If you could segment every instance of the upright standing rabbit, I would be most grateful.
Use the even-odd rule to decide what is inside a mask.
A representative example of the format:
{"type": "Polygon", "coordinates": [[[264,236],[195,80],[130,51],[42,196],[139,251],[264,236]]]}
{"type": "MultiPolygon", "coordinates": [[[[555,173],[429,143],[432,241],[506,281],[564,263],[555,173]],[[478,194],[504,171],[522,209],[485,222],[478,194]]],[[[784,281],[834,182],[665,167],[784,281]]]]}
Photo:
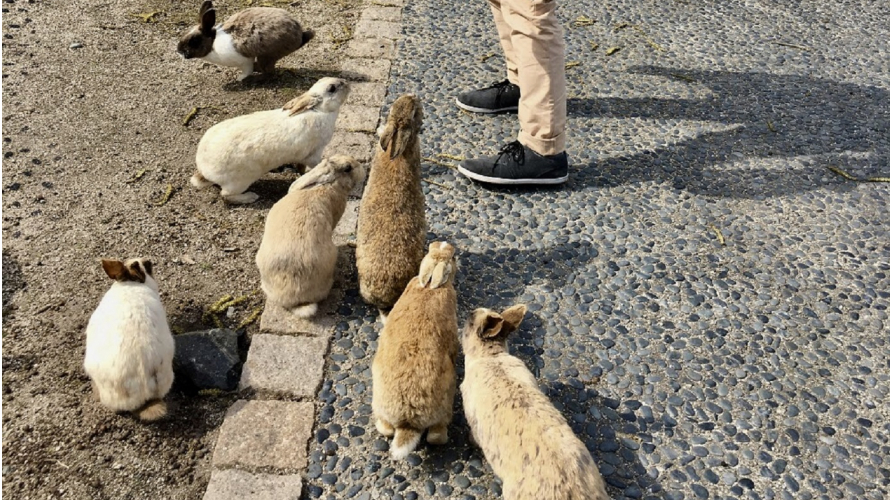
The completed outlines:
{"type": "Polygon", "coordinates": [[[204,135],[199,143],[196,157],[197,171],[191,179],[192,185],[199,189],[216,184],[221,186],[221,195],[226,202],[236,204],[253,203],[258,197],[255,193],[245,192],[248,187],[266,173],[285,164],[298,163],[313,168],[321,159],[323,151],[332,138],[339,109],[349,94],[349,85],[345,80],[334,78],[322,78],[305,93],[289,102],[281,109],[257,112],[226,120],[211,127],[204,135]]]}
{"type": "Polygon", "coordinates": [[[113,260],[103,260],[102,265],[107,275],[116,282],[104,296],[88,323],[84,367],[92,382],[94,394],[104,406],[116,411],[132,411],[144,420],[156,420],[166,415],[166,405],[163,401],[171,386],[174,378],[172,364],[174,352],[174,341],[167,322],[166,314],[159,295],[157,284],[152,275],[152,263],[145,259],[130,259],[125,262],[113,260]]]}
{"type": "Polygon", "coordinates": [[[418,446],[423,431],[428,428],[427,443],[444,444],[448,439],[447,427],[452,418],[452,408],[456,387],[455,363],[458,353],[457,316],[457,300],[453,282],[456,269],[453,246],[442,241],[430,244],[428,253],[421,264],[419,275],[411,280],[392,310],[388,320],[379,337],[378,348],[372,364],[373,390],[372,407],[376,421],[376,427],[381,434],[394,437],[391,452],[393,459],[403,459],[418,446]]]}
{"type": "Polygon", "coordinates": [[[315,36],[311,30],[303,30],[299,22],[286,11],[278,8],[258,7],[245,9],[231,16],[221,25],[216,25],[216,12],[210,0],[205,0],[201,6],[199,13],[199,23],[182,34],[176,50],[186,59],[199,58],[218,65],[239,68],[242,72],[238,79],[240,81],[251,75],[255,64],[264,75],[273,74],[277,61],[300,48],[315,36]]]}
{"type": "Polygon", "coordinates": [[[349,156],[335,155],[317,166],[292,184],[288,194],[273,206],[266,219],[265,230],[256,260],[261,275],[262,287],[269,301],[287,309],[294,309],[299,316],[308,317],[315,314],[318,302],[327,296],[332,286],[337,258],[337,249],[332,240],[333,232],[345,209],[347,197],[352,188],[364,180],[364,170],[358,162],[349,156]]]}
{"type": "Polygon", "coordinates": [[[474,440],[481,448],[494,471],[503,480],[503,496],[505,500],[608,500],[608,496],[600,473],[585,445],[576,437],[564,418],[540,389],[534,377],[521,360],[509,354],[506,341],[508,335],[518,328],[526,312],[526,305],[516,305],[499,314],[484,308],[475,310],[463,331],[462,342],[465,359],[465,377],[460,387],[465,412],[474,440]]]}
{"type": "Polygon", "coordinates": [[[420,102],[413,94],[400,97],[394,102],[380,139],[381,148],[374,158],[361,205],[358,223],[356,255],[360,292],[366,302],[379,308],[383,319],[399,298],[411,278],[415,276],[424,254],[426,237],[425,200],[421,185],[420,145],[418,135],[422,126],[423,113],[420,102]]]}

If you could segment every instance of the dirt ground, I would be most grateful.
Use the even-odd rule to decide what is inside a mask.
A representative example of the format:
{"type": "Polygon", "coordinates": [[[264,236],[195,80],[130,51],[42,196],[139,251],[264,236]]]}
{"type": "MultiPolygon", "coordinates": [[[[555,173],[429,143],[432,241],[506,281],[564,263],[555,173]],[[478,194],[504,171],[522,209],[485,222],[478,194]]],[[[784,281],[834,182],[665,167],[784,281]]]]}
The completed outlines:
{"type": "MultiPolygon", "coordinates": [[[[91,313],[111,283],[103,273],[98,259],[151,256],[171,326],[177,333],[214,326],[203,312],[222,296],[252,294],[259,288],[254,260],[267,210],[284,194],[295,173],[271,174],[254,186],[261,200],[251,206],[227,207],[218,200],[218,190],[195,191],[189,185],[197,142],[207,128],[228,117],[278,106],[305,90],[321,76],[335,74],[344,44],[359,13],[359,0],[222,0],[215,2],[221,19],[249,4],[275,4],[289,10],[308,28],[316,31],[316,40],[279,63],[279,75],[269,83],[235,83],[237,71],[179,57],[174,51],[179,31],[195,21],[200,1],[156,0],[3,0],[3,197],[3,367],[3,492],[8,499],[51,498],[200,499],[208,479],[216,431],[235,395],[202,395],[174,389],[172,417],[152,426],[108,412],[92,401],[82,365],[85,326],[91,313]],[[198,111],[186,126],[184,120],[196,106],[198,111]],[[170,186],[173,193],[161,204],[170,186]]],[[[223,325],[236,326],[263,302],[258,294],[236,308],[232,317],[220,316],[223,325]]]]}

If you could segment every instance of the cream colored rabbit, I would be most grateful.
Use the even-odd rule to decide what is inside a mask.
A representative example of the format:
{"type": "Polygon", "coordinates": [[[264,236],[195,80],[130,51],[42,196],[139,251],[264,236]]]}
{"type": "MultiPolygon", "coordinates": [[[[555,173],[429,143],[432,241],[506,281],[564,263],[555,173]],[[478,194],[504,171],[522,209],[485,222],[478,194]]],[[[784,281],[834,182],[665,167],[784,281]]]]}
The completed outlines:
{"type": "Polygon", "coordinates": [[[468,321],[462,335],[462,342],[465,358],[465,377],[460,387],[465,413],[474,439],[503,483],[503,499],[508,500],[608,500],[603,479],[587,448],[575,435],[564,418],[540,389],[533,375],[521,360],[509,354],[506,341],[508,335],[518,328],[526,312],[526,305],[516,305],[499,314],[488,309],[477,309],[468,321]]]}
{"type": "Polygon", "coordinates": [[[421,263],[419,276],[412,279],[393,308],[379,338],[378,348],[372,364],[373,388],[372,406],[376,420],[376,427],[381,434],[394,437],[391,449],[392,458],[402,460],[417,447],[424,431],[428,428],[427,443],[444,444],[448,439],[447,425],[452,421],[452,408],[456,387],[455,362],[458,354],[457,319],[457,300],[453,282],[456,266],[453,245],[436,241],[429,246],[429,252],[421,263]]]}
{"type": "Polygon", "coordinates": [[[152,276],[152,263],[146,259],[131,259],[125,262],[113,260],[103,260],[102,264],[107,276],[116,281],[104,296],[88,322],[84,368],[91,379],[94,395],[103,405],[114,411],[131,411],[144,420],[156,420],[166,415],[166,406],[163,399],[170,389],[174,376],[172,366],[174,351],[174,341],[168,325],[165,311],[158,292],[158,286],[152,276]]]}
{"type": "Polygon", "coordinates": [[[344,212],[348,195],[354,186],[364,181],[364,169],[352,156],[336,155],[321,163],[292,184],[288,194],[272,207],[266,219],[265,230],[256,260],[261,275],[262,287],[269,301],[287,309],[293,308],[300,317],[308,317],[315,314],[318,302],[326,298],[332,287],[337,256],[337,249],[332,240],[333,231],[344,212]]]}

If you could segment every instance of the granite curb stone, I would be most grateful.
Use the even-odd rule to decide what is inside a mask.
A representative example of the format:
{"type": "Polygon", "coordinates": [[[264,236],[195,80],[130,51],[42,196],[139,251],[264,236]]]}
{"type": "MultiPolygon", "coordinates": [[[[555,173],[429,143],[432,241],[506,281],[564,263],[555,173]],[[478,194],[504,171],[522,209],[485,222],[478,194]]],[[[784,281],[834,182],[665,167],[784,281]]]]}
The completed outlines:
{"type": "Polygon", "coordinates": [[[227,411],[213,454],[212,463],[215,468],[271,469],[283,472],[300,470],[307,465],[307,445],[311,436],[314,420],[314,407],[313,403],[275,401],[255,401],[239,400],[227,411]]]}

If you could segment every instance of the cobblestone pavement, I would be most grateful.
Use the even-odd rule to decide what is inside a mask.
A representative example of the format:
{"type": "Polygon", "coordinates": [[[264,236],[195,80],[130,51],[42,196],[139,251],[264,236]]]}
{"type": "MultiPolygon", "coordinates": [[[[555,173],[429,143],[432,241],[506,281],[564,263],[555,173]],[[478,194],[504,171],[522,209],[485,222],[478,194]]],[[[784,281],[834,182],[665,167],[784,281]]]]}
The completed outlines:
{"type": "MultiPolygon", "coordinates": [[[[503,79],[502,61],[487,3],[415,0],[405,6],[387,102],[408,91],[422,96],[427,117],[423,142],[427,196],[431,240],[443,239],[457,245],[462,265],[457,282],[462,322],[472,308],[528,303],[530,312],[511,348],[524,359],[596,458],[614,498],[877,499],[890,497],[890,320],[890,218],[889,185],[848,181],[826,169],[834,165],[858,177],[890,174],[890,13],[877,2],[707,1],[564,1],[560,7],[568,44],[570,183],[559,189],[484,189],[456,175],[449,157],[494,152],[519,131],[515,115],[480,117],[461,112],[452,103],[457,92],[503,79]]],[[[470,448],[459,402],[448,446],[422,447],[405,462],[393,463],[371,420],[370,366],[380,326],[353,286],[346,289],[325,370],[304,490],[312,498],[495,498],[501,486],[477,450],[470,448]]]]}

